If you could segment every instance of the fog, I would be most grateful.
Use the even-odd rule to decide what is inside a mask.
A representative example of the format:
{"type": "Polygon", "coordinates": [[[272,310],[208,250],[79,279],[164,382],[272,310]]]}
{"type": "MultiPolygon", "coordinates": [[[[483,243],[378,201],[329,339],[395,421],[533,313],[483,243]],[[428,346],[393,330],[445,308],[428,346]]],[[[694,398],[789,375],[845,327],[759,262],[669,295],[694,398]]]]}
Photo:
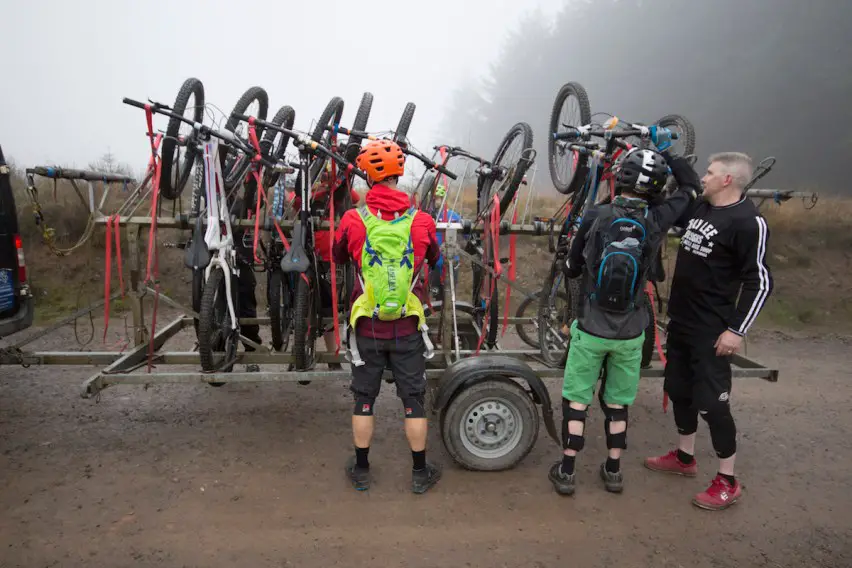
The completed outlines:
{"type": "Polygon", "coordinates": [[[623,119],[648,123],[672,113],[684,114],[696,127],[698,168],[704,169],[709,153],[733,150],[747,152],[757,160],[770,155],[779,159],[773,172],[761,181],[759,187],[813,189],[825,192],[852,192],[846,165],[852,155],[852,40],[852,3],[847,0],[628,0],[599,0],[595,2],[569,1],[556,17],[532,13],[520,21],[489,72],[458,87],[444,122],[447,138],[487,153],[493,152],[504,132],[516,121],[527,121],[534,129],[540,175],[548,180],[546,142],[550,112],[559,86],[572,80],[581,83],[589,94],[592,112],[609,112],[623,119]]]}
{"type": "Polygon", "coordinates": [[[490,158],[506,130],[518,120],[532,125],[538,154],[538,188],[548,189],[546,135],[554,97],[562,83],[576,80],[587,88],[593,112],[608,112],[627,120],[649,122],[670,113],[682,113],[695,124],[700,169],[710,152],[742,150],[757,158],[774,155],[779,164],[760,186],[851,192],[844,168],[852,152],[852,41],[852,3],[848,0],[477,0],[377,5],[340,1],[303,3],[251,0],[244,2],[185,0],[178,2],[0,0],[5,18],[0,48],[4,61],[4,80],[0,95],[0,145],[20,167],[48,163],[83,167],[108,150],[119,160],[141,171],[147,161],[143,113],[120,103],[123,96],[172,102],[184,78],[197,77],[204,82],[207,101],[227,113],[245,89],[258,84],[270,93],[270,116],[284,103],[296,108],[296,127],[307,129],[333,95],[345,98],[344,123],[350,122],[364,90],[376,97],[368,126],[374,132],[393,128],[408,100],[418,105],[409,135],[415,146],[425,150],[438,143],[461,144],[490,158]]]}

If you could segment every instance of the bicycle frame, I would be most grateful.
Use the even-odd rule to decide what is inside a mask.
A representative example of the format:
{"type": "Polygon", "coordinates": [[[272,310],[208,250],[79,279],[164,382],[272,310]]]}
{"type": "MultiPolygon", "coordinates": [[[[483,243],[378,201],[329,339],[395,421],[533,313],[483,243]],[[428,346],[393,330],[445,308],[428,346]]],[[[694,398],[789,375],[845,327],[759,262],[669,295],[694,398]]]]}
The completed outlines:
{"type": "MultiPolygon", "coordinates": [[[[219,157],[219,148],[217,140],[213,139],[203,144],[203,158],[205,177],[205,191],[207,202],[207,213],[208,225],[205,237],[205,243],[209,250],[215,251],[209,263],[205,269],[205,283],[207,282],[214,267],[222,270],[224,274],[238,276],[240,270],[236,262],[236,254],[233,234],[224,191],[224,182],[219,157]]],[[[231,330],[236,331],[240,328],[232,299],[232,278],[225,278],[226,296],[226,301],[231,322],[231,330]]]]}

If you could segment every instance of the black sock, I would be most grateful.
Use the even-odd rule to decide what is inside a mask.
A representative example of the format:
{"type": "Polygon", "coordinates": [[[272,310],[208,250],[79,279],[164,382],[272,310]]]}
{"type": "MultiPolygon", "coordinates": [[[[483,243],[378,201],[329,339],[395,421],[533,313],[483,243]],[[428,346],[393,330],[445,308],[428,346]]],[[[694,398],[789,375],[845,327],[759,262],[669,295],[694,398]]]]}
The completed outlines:
{"type": "Polygon", "coordinates": [[[679,449],[677,451],[677,457],[680,462],[684,464],[688,465],[693,463],[694,459],[693,455],[687,453],[679,449]]]}
{"type": "Polygon", "coordinates": [[[412,451],[413,469],[419,471],[425,469],[426,465],[426,454],[425,449],[421,451],[412,451]]]}
{"type": "Polygon", "coordinates": [[[620,458],[609,458],[608,456],[606,463],[605,468],[607,472],[614,473],[618,473],[620,470],[620,458]]]}
{"type": "Polygon", "coordinates": [[[356,459],[356,467],[359,469],[369,469],[369,463],[368,459],[369,447],[365,448],[361,448],[355,447],[356,459]]]}
{"type": "Polygon", "coordinates": [[[572,475],[574,472],[575,464],[575,460],[576,456],[570,456],[563,454],[561,469],[562,473],[569,475],[572,475]]]}
{"type": "Polygon", "coordinates": [[[735,477],[736,476],[719,473],[719,475],[728,481],[731,485],[732,486],[734,486],[736,482],[735,477]]]}

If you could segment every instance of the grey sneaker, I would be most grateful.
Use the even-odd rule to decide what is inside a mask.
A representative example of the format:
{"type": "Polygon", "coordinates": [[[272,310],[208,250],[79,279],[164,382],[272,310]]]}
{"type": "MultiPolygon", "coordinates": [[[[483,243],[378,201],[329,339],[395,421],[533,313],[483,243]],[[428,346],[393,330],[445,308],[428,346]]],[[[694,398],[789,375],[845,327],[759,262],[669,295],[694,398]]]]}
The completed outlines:
{"type": "Polygon", "coordinates": [[[353,455],[348,458],[345,468],[345,470],[347,477],[357,491],[365,491],[369,489],[370,485],[370,473],[369,469],[361,469],[356,467],[356,457],[353,455]]]}
{"type": "Polygon", "coordinates": [[[423,494],[436,484],[441,477],[442,471],[440,467],[431,463],[427,462],[426,467],[422,470],[412,470],[412,491],[416,494],[423,494]]]}
{"type": "Polygon", "coordinates": [[[600,478],[604,481],[606,490],[615,493],[621,493],[623,489],[623,476],[622,472],[613,473],[606,470],[606,466],[603,462],[600,467],[600,478]]]}
{"type": "Polygon", "coordinates": [[[568,496],[573,494],[575,490],[575,474],[565,474],[561,469],[562,461],[560,460],[552,465],[548,476],[555,489],[558,494],[568,496]]]}

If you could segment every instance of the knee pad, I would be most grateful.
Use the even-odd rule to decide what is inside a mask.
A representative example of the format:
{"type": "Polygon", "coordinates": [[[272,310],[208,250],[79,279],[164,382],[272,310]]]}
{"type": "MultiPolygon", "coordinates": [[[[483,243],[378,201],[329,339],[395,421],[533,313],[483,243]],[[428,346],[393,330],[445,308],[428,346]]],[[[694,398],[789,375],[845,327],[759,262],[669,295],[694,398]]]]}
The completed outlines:
{"type": "Polygon", "coordinates": [[[418,396],[402,398],[406,419],[411,418],[423,418],[426,416],[425,407],[425,394],[421,394],[418,396]]]}
{"type": "Polygon", "coordinates": [[[563,449],[570,449],[578,452],[582,450],[585,443],[585,439],[584,435],[574,435],[569,433],[569,422],[574,421],[578,421],[585,424],[587,413],[586,409],[582,411],[570,407],[569,401],[563,399],[563,420],[562,424],[563,444],[563,449]]]}
{"type": "Polygon", "coordinates": [[[360,416],[373,416],[373,413],[376,397],[371,397],[367,395],[356,393],[355,396],[355,403],[353,413],[353,415],[360,416]]]}
{"type": "Polygon", "coordinates": [[[691,401],[676,400],[672,399],[674,419],[679,434],[684,435],[690,435],[696,433],[698,426],[698,411],[693,408],[691,401]]]}
{"type": "Polygon", "coordinates": [[[714,410],[700,412],[701,417],[707,422],[710,431],[712,444],[717,455],[720,459],[725,459],[733,456],[736,452],[736,429],[734,420],[730,412],[729,407],[725,406],[714,410]]]}
{"type": "Polygon", "coordinates": [[[607,448],[611,449],[615,448],[626,449],[626,424],[625,431],[620,433],[614,434],[610,433],[611,424],[614,422],[628,421],[628,408],[613,408],[607,405],[603,405],[603,412],[605,416],[605,420],[604,424],[607,448]]]}

